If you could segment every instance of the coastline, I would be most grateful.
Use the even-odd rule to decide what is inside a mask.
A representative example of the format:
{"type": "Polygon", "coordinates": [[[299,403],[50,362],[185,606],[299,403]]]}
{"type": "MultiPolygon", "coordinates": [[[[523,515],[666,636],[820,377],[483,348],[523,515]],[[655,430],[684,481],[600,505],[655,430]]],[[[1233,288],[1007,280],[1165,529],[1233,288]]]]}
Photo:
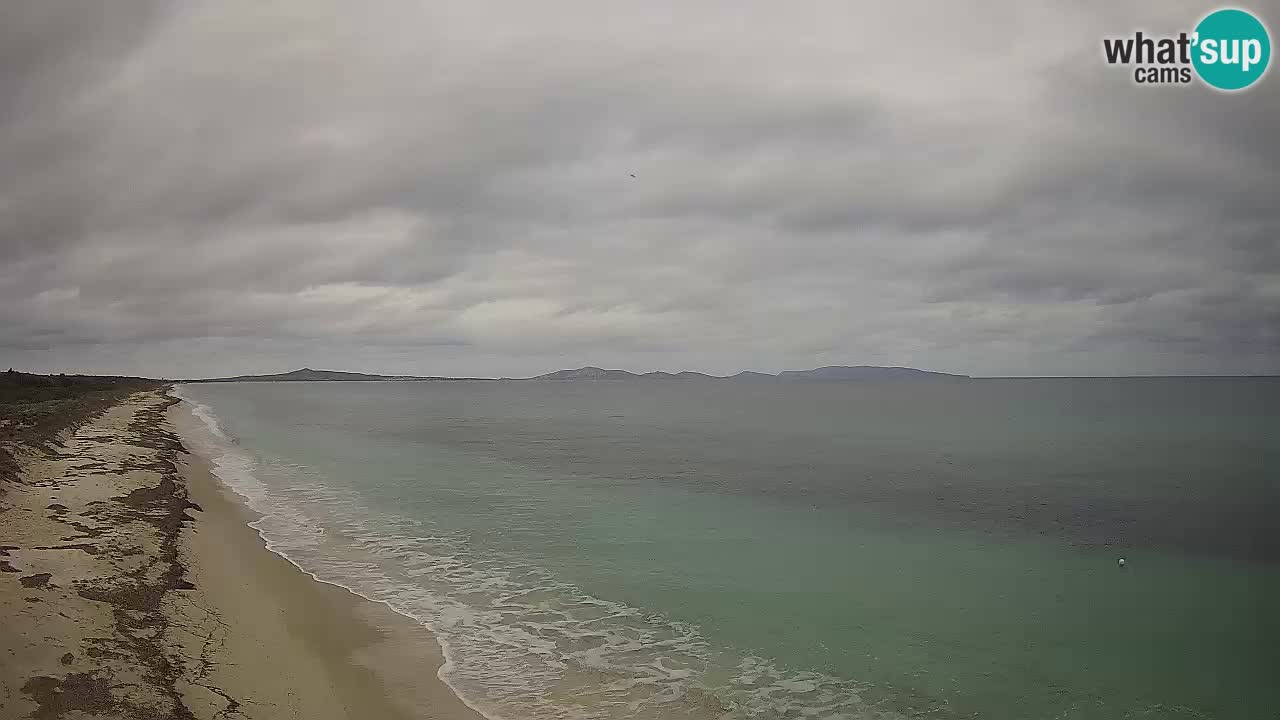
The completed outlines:
{"type": "MultiPolygon", "coordinates": [[[[212,474],[208,460],[190,449],[180,465],[192,498],[203,510],[200,519],[184,537],[184,556],[189,558],[194,583],[205,589],[205,602],[239,623],[218,649],[235,663],[237,669],[228,672],[220,662],[210,673],[224,689],[239,688],[243,696],[290,707],[302,718],[357,718],[479,720],[483,717],[469,708],[435,675],[444,661],[435,638],[426,628],[379,603],[365,599],[340,586],[321,582],[269,548],[250,523],[258,517],[239,497],[212,474]],[[290,675],[283,683],[281,673],[290,675]]],[[[182,402],[169,410],[169,420],[181,437],[198,422],[182,402]]],[[[241,710],[245,717],[260,717],[241,710]]]]}
{"type": "Polygon", "coordinates": [[[189,451],[181,440],[185,422],[196,422],[185,405],[164,390],[136,392],[65,434],[55,453],[25,457],[20,478],[7,484],[0,524],[0,611],[12,621],[0,624],[0,717],[14,717],[299,718],[333,719],[354,718],[477,720],[483,717],[465,705],[436,675],[444,660],[432,633],[415,622],[337,586],[318,581],[267,547],[252,527],[253,513],[211,473],[206,459],[189,451]]]}

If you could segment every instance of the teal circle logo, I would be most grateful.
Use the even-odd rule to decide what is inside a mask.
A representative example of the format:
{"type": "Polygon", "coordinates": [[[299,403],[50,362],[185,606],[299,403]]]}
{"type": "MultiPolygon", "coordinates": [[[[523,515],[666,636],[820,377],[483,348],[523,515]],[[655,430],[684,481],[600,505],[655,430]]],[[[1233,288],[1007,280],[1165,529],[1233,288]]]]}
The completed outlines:
{"type": "Polygon", "coordinates": [[[1250,13],[1236,9],[1222,9],[1205,16],[1196,27],[1192,62],[1201,79],[1210,86],[1225,91],[1239,90],[1250,86],[1263,76],[1268,66],[1271,52],[1270,39],[1265,25],[1250,13]]]}

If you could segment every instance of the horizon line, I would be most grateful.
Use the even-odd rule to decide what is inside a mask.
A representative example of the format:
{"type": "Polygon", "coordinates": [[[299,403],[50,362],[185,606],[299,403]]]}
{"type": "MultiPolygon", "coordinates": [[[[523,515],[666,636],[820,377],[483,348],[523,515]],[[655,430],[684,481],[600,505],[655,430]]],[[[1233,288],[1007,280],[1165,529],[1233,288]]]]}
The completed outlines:
{"type": "MultiPolygon", "coordinates": [[[[1248,379],[1280,378],[1280,373],[1182,373],[1067,375],[1010,374],[972,375],[942,371],[927,370],[906,366],[854,365],[829,365],[803,370],[782,370],[775,372],[744,370],[725,375],[719,375],[701,371],[681,370],[675,371],[653,370],[639,372],[593,365],[584,365],[573,368],[563,368],[529,376],[488,376],[422,375],[360,371],[316,369],[308,367],[276,372],[244,373],[228,376],[174,378],[167,376],[154,377],[113,373],[57,372],[33,372],[14,370],[25,374],[55,376],[132,378],[177,383],[191,382],[230,381],[234,378],[266,377],[304,371],[342,373],[380,378],[364,382],[395,382],[445,380],[456,381],[514,381],[533,380],[553,373],[592,368],[626,373],[638,377],[653,374],[677,375],[681,373],[692,373],[712,379],[731,379],[740,374],[749,373],[774,378],[786,372],[805,372],[825,368],[861,368],[900,369],[972,380],[1035,379],[1248,379]]],[[[308,380],[303,382],[342,382],[342,380],[308,380]]]]}

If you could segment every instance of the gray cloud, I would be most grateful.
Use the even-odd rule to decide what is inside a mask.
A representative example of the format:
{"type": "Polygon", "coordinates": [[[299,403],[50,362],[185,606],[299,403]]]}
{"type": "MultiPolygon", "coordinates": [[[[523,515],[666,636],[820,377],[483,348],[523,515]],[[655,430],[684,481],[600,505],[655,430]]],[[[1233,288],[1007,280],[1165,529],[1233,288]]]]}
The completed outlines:
{"type": "MultiPolygon", "coordinates": [[[[1247,94],[1222,95],[1200,87],[1139,88],[1100,60],[1100,38],[1143,28],[1174,33],[1213,7],[1204,3],[989,3],[894,9],[841,2],[781,3],[451,5],[389,0],[364,6],[296,1],[273,3],[13,3],[0,12],[0,365],[179,375],[284,369],[296,365],[427,373],[523,374],[588,362],[640,369],[775,369],[837,362],[900,364],[984,374],[1112,374],[1176,372],[1280,372],[1280,142],[1280,93],[1272,76],[1247,94]]],[[[1280,4],[1252,7],[1276,23],[1280,4]]]]}

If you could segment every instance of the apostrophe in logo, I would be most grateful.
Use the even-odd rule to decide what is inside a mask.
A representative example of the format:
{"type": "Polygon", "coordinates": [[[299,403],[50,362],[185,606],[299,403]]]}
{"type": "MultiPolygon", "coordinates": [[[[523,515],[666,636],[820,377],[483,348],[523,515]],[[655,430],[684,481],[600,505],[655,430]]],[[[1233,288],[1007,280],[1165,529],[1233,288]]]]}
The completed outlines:
{"type": "Polygon", "coordinates": [[[1231,8],[1216,10],[1203,18],[1192,32],[1183,31],[1174,36],[1163,37],[1147,35],[1140,31],[1129,37],[1103,39],[1104,56],[1109,65],[1134,65],[1133,81],[1140,85],[1190,84],[1197,75],[1207,86],[1226,91],[1236,91],[1252,86],[1265,74],[1270,61],[1271,45],[1267,29],[1260,19],[1243,10],[1231,8]]]}
{"type": "Polygon", "coordinates": [[[1204,82],[1217,89],[1231,91],[1246,88],[1262,77],[1268,67],[1270,56],[1270,38],[1264,25],[1250,13],[1236,9],[1222,9],[1209,14],[1195,28],[1195,49],[1192,58],[1195,69],[1204,82]]]}

